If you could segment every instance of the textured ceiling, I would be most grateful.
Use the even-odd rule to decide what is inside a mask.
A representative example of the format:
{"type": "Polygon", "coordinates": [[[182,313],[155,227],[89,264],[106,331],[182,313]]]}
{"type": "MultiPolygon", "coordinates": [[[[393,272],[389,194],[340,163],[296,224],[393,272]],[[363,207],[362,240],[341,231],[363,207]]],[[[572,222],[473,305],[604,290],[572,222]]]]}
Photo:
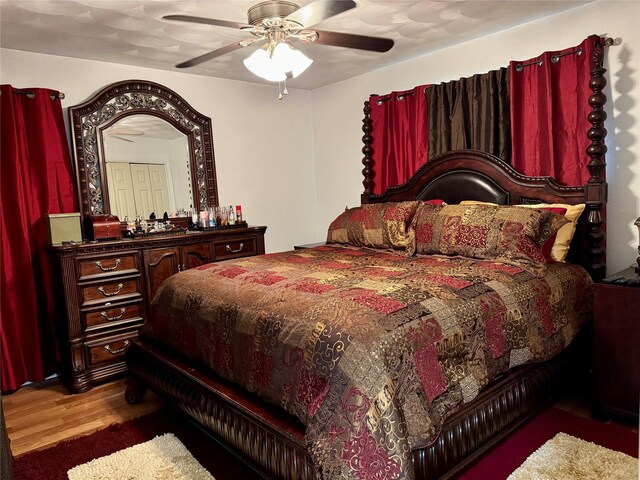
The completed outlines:
{"type": "MultiPolygon", "coordinates": [[[[0,45],[6,48],[170,70],[175,70],[175,64],[246,38],[247,34],[231,28],[167,21],[161,17],[170,14],[182,14],[245,22],[247,9],[259,1],[235,0],[34,0],[0,0],[0,45]]],[[[388,53],[378,53],[312,44],[295,44],[315,62],[302,76],[290,81],[290,86],[311,89],[352,77],[410,58],[588,3],[583,1],[506,1],[462,0],[458,1],[357,0],[357,7],[318,24],[319,29],[391,38],[396,44],[388,53]]],[[[242,62],[256,47],[250,46],[186,70],[190,73],[248,81],[266,83],[246,70],[242,62]]],[[[296,1],[301,7],[311,0],[296,1]]]]}

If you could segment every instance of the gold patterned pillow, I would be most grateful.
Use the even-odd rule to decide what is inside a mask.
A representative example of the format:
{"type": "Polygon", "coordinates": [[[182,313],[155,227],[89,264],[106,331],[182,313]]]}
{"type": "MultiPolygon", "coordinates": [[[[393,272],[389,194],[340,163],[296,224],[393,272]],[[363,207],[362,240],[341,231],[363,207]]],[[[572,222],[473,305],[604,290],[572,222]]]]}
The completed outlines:
{"type": "Polygon", "coordinates": [[[476,204],[472,205],[421,206],[416,213],[413,226],[415,230],[417,253],[427,254],[459,255],[473,258],[497,260],[525,267],[534,274],[542,276],[546,273],[545,259],[540,249],[541,237],[550,235],[550,230],[560,228],[556,222],[549,222],[547,214],[537,210],[506,206],[498,206],[476,204]]]}
{"type": "Polygon", "coordinates": [[[346,210],[333,221],[328,229],[327,243],[337,243],[374,248],[389,248],[397,250],[406,250],[409,254],[413,254],[415,245],[414,233],[410,226],[414,214],[420,202],[416,200],[407,202],[368,204],[346,210]]]}

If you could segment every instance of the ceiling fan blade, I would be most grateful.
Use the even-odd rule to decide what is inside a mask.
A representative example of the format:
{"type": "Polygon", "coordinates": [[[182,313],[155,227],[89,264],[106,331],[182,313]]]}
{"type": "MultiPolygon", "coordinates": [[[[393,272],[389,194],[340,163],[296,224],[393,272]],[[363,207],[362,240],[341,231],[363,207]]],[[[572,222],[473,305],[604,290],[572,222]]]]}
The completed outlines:
{"type": "Polygon", "coordinates": [[[203,17],[199,17],[186,15],[168,15],[161,17],[164,19],[184,22],[210,25],[226,27],[238,29],[248,26],[244,23],[235,22],[217,19],[212,19],[203,17]]]}
{"type": "Polygon", "coordinates": [[[338,14],[356,7],[355,1],[349,0],[317,0],[304,6],[287,16],[286,20],[296,22],[306,28],[310,27],[326,19],[338,14]]]}
{"type": "Polygon", "coordinates": [[[110,135],[110,137],[123,141],[131,143],[135,143],[134,140],[132,140],[122,137],[118,135],[110,135]]]}
{"type": "MultiPolygon", "coordinates": [[[[177,68],[185,68],[192,67],[212,59],[230,52],[234,51],[243,47],[242,42],[236,42],[229,45],[194,58],[176,65],[177,68]]],[[[245,41],[249,42],[253,39],[248,39],[245,41]]]]}
{"type": "Polygon", "coordinates": [[[106,129],[106,134],[110,136],[122,135],[125,136],[139,136],[144,135],[144,131],[126,128],[121,129],[115,128],[111,128],[107,130],[106,129]]]}
{"type": "Polygon", "coordinates": [[[390,39],[352,34],[328,31],[318,30],[314,29],[319,37],[312,43],[326,45],[337,46],[362,50],[381,52],[389,51],[394,45],[394,41],[390,39]]]}

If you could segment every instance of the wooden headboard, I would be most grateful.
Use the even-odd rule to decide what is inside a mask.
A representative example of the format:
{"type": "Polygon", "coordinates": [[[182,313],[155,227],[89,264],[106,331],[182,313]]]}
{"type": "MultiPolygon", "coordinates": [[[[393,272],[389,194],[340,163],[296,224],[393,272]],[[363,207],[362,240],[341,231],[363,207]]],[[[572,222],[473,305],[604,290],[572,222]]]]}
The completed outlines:
{"type": "Polygon", "coordinates": [[[605,43],[596,45],[593,56],[593,68],[590,73],[590,88],[593,93],[589,98],[590,111],[588,119],[592,126],[586,134],[591,142],[586,153],[590,159],[587,165],[590,177],[585,185],[575,186],[561,186],[549,177],[529,177],[516,172],[509,164],[491,154],[470,150],[451,151],[429,160],[403,185],[391,187],[380,195],[373,194],[374,179],[372,142],[374,135],[369,101],[365,101],[363,125],[363,179],[364,192],[361,197],[362,204],[413,199],[441,199],[449,203],[458,203],[463,200],[478,200],[504,204],[560,203],[571,204],[586,203],[586,208],[581,217],[576,234],[572,242],[568,260],[584,266],[595,280],[605,277],[605,249],[602,243],[605,237],[602,227],[604,222],[602,211],[606,204],[607,186],[605,179],[605,155],[607,148],[604,142],[607,132],[603,125],[607,117],[604,107],[607,98],[602,91],[607,84],[603,63],[605,43]]]}
{"type": "MultiPolygon", "coordinates": [[[[549,177],[529,177],[516,172],[512,167],[493,155],[473,150],[461,150],[448,152],[434,158],[422,166],[406,184],[391,187],[381,195],[368,195],[365,203],[396,202],[416,199],[420,200],[441,199],[450,204],[457,204],[464,200],[476,200],[508,205],[547,203],[577,204],[585,202],[586,186],[561,186],[549,177]]],[[[587,245],[588,224],[583,213],[572,243],[568,260],[587,267],[590,261],[587,245]]]]}
{"type": "Polygon", "coordinates": [[[518,173],[512,167],[493,155],[475,150],[458,150],[439,155],[422,166],[406,184],[391,187],[381,195],[368,195],[365,203],[394,202],[412,199],[442,199],[451,204],[458,203],[463,200],[477,200],[509,205],[541,203],[561,203],[576,204],[584,202],[585,186],[576,186],[568,187],[559,185],[551,177],[529,177],[518,173]]]}

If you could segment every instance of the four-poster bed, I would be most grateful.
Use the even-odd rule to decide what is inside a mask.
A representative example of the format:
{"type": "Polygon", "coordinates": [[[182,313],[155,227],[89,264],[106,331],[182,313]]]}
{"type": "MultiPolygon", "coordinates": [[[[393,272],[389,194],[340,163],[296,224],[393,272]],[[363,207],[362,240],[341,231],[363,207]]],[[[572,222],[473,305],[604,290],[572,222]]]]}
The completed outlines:
{"type": "MultiPolygon", "coordinates": [[[[213,373],[210,368],[189,358],[191,352],[180,353],[153,338],[155,325],[147,328],[147,336],[133,341],[126,354],[130,375],[126,395],[128,402],[140,401],[147,387],[166,397],[266,478],[308,479],[317,478],[303,423],[291,414],[213,373]]],[[[451,204],[470,199],[509,205],[540,203],[586,204],[588,213],[580,225],[572,244],[571,260],[587,269],[594,279],[604,274],[604,257],[601,209],[606,201],[606,184],[604,180],[605,97],[602,91],[605,85],[602,45],[597,45],[590,85],[593,94],[589,100],[592,110],[590,115],[589,180],[586,185],[565,187],[548,178],[522,176],[495,156],[471,150],[449,152],[425,163],[408,182],[376,196],[372,192],[374,177],[372,166],[372,128],[369,115],[369,104],[365,103],[363,126],[364,180],[363,205],[440,198],[451,204]]],[[[498,376],[473,399],[458,406],[444,421],[434,442],[411,450],[409,457],[415,479],[450,478],[549,403],[585,366],[582,346],[579,338],[567,348],[547,361],[519,366],[498,376]]],[[[238,276],[244,265],[236,263],[224,275],[238,276]]]]}

